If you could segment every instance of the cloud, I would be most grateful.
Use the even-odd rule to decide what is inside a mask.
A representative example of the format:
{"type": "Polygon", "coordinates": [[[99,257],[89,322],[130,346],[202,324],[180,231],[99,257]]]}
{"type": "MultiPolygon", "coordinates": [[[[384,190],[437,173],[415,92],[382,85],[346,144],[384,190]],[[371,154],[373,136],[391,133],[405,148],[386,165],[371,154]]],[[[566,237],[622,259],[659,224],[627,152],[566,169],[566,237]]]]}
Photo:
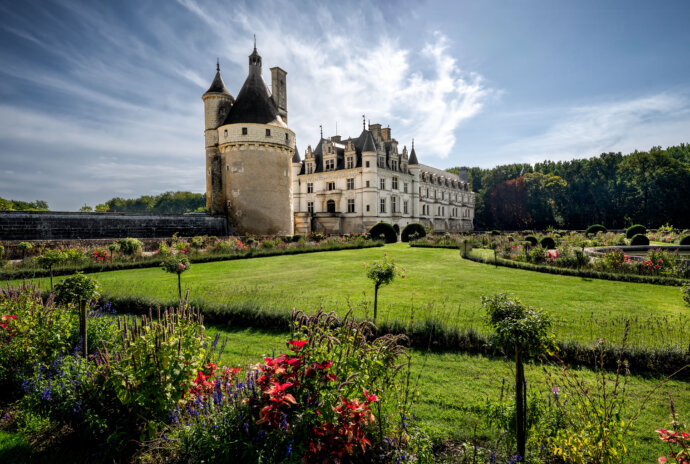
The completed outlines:
{"type": "Polygon", "coordinates": [[[639,149],[647,149],[655,145],[669,145],[678,143],[677,135],[690,132],[690,99],[684,94],[661,93],[624,100],[607,101],[594,105],[583,105],[563,110],[557,115],[554,109],[550,110],[550,122],[545,130],[534,136],[517,139],[501,148],[502,156],[510,159],[512,163],[519,159],[530,162],[538,162],[546,159],[557,160],[571,159],[577,157],[592,156],[611,151],[627,153],[639,149]]]}

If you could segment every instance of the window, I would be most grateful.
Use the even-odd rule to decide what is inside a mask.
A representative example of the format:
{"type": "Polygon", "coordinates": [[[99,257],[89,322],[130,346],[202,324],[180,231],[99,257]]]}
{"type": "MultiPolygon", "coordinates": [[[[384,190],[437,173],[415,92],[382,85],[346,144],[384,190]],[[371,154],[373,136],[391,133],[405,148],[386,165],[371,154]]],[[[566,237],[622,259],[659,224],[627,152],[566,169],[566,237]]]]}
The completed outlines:
{"type": "Polygon", "coordinates": [[[326,160],[326,171],[331,171],[335,169],[335,160],[331,159],[330,160],[326,160]]]}
{"type": "Polygon", "coordinates": [[[392,180],[392,189],[397,190],[398,188],[398,179],[397,177],[393,177],[392,180]]]}
{"type": "Polygon", "coordinates": [[[347,190],[353,190],[354,188],[354,178],[348,178],[346,182],[347,188],[347,190]]]}
{"type": "Polygon", "coordinates": [[[267,129],[265,130],[266,134],[265,133],[266,137],[270,137],[271,135],[271,130],[269,129],[267,129]]]}
{"type": "Polygon", "coordinates": [[[408,193],[408,183],[404,183],[404,193],[408,193]]]}
{"type": "Polygon", "coordinates": [[[391,212],[394,213],[398,212],[397,209],[397,199],[396,197],[392,197],[391,200],[391,212]]]}
{"type": "Polygon", "coordinates": [[[352,157],[347,157],[346,162],[346,167],[347,169],[351,169],[354,168],[354,158],[352,157]]]}
{"type": "Polygon", "coordinates": [[[445,192],[442,191],[442,200],[446,199],[444,198],[445,196],[445,192]]]}
{"type": "Polygon", "coordinates": [[[314,212],[314,203],[312,202],[308,202],[307,205],[307,210],[308,214],[313,214],[314,212]]]}
{"type": "Polygon", "coordinates": [[[366,185],[367,188],[370,187],[370,182],[371,181],[367,180],[365,185],[366,185]]]}
{"type": "Polygon", "coordinates": [[[378,167],[383,168],[385,167],[385,158],[383,157],[379,157],[378,160],[378,167]]]}
{"type": "Polygon", "coordinates": [[[369,212],[370,210],[370,205],[366,205],[366,211],[369,212]]]}
{"type": "Polygon", "coordinates": [[[385,198],[381,198],[380,201],[380,211],[381,213],[385,213],[386,211],[386,202],[385,198]]]}
{"type": "Polygon", "coordinates": [[[328,182],[327,185],[327,190],[331,191],[334,190],[335,190],[335,182],[328,182]]]}
{"type": "Polygon", "coordinates": [[[327,203],[327,212],[330,213],[335,213],[336,211],[335,201],[333,200],[328,200],[327,203]]]}
{"type": "Polygon", "coordinates": [[[380,188],[381,190],[385,190],[386,186],[385,178],[381,178],[380,181],[380,188]]]}
{"type": "Polygon", "coordinates": [[[307,193],[313,193],[314,189],[313,191],[313,183],[307,183],[307,193]]]}
{"type": "Polygon", "coordinates": [[[248,128],[244,127],[242,129],[242,135],[247,135],[248,131],[247,133],[247,129],[248,128]]]}
{"type": "Polygon", "coordinates": [[[286,132],[285,137],[285,142],[288,143],[289,141],[289,136],[286,132]]]}
{"type": "Polygon", "coordinates": [[[408,201],[404,201],[403,204],[403,212],[404,214],[408,214],[408,201]]]}
{"type": "Polygon", "coordinates": [[[228,135],[228,131],[226,130],[224,130],[224,136],[227,137],[228,135]]]}
{"type": "Polygon", "coordinates": [[[348,199],[347,204],[347,212],[350,213],[354,213],[355,211],[355,200],[353,199],[348,199]]]}
{"type": "Polygon", "coordinates": [[[397,170],[397,160],[392,160],[391,162],[391,166],[392,170],[397,170]]]}
{"type": "Polygon", "coordinates": [[[365,165],[367,168],[370,167],[370,162],[368,161],[366,161],[365,165]]]}
{"type": "Polygon", "coordinates": [[[313,172],[313,164],[311,163],[307,163],[307,174],[312,174],[313,172]]]}
{"type": "Polygon", "coordinates": [[[429,190],[427,187],[426,192],[426,197],[429,197],[429,190]]]}

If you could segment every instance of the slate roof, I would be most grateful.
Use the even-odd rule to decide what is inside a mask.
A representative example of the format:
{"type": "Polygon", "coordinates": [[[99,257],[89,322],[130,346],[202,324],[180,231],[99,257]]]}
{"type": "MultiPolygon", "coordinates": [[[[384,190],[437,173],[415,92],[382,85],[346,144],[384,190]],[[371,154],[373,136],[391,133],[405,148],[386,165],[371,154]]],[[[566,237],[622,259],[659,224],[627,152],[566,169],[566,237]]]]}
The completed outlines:
{"type": "Polygon", "coordinates": [[[301,161],[298,148],[295,146],[294,154],[291,161],[293,163],[297,163],[301,162],[301,161]]]}
{"type": "Polygon", "coordinates": [[[409,157],[408,165],[418,165],[419,163],[416,154],[415,149],[413,144],[409,157]]]}
{"type": "Polygon", "coordinates": [[[217,70],[216,74],[209,88],[204,95],[210,93],[222,93],[227,95],[232,96],[225,86],[219,70],[217,70]]]}

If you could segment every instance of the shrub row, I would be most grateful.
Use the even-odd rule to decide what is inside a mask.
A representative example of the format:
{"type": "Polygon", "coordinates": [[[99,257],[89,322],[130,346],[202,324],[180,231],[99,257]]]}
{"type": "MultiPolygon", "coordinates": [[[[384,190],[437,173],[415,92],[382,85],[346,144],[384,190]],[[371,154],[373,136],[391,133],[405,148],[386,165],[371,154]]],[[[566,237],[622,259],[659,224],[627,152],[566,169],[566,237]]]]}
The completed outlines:
{"type": "MultiPolygon", "coordinates": [[[[377,247],[383,246],[382,242],[369,242],[359,243],[347,242],[345,243],[323,245],[318,248],[294,248],[278,249],[250,248],[246,254],[239,255],[235,254],[213,254],[194,256],[190,255],[189,260],[193,263],[202,263],[262,257],[268,257],[282,255],[289,255],[318,252],[377,247]]],[[[73,274],[77,271],[88,273],[155,267],[159,267],[163,258],[158,256],[131,262],[95,263],[84,265],[59,267],[53,270],[53,276],[73,274]]],[[[0,281],[46,277],[50,275],[49,270],[39,269],[0,270],[0,281]]]]}
{"type": "MultiPolygon", "coordinates": [[[[377,330],[377,336],[389,334],[404,334],[408,336],[411,346],[421,349],[445,350],[491,356],[500,355],[489,342],[489,336],[479,333],[475,329],[451,327],[439,319],[432,318],[411,323],[402,321],[386,321],[379,324],[377,330]]],[[[213,324],[283,331],[290,331],[290,311],[273,308],[265,308],[254,302],[248,302],[237,304],[213,304],[192,301],[193,305],[200,307],[206,322],[213,324]]],[[[632,369],[636,374],[652,374],[669,375],[690,362],[690,353],[677,349],[631,348],[625,347],[623,357],[629,361],[632,369]]],[[[565,342],[558,341],[559,356],[567,363],[589,367],[597,367],[597,344],[589,345],[571,341],[565,342]]],[[[104,299],[112,302],[113,308],[122,313],[147,314],[150,307],[169,306],[175,303],[172,299],[168,301],[136,296],[124,296],[104,295],[104,299]]],[[[608,347],[606,354],[607,368],[615,369],[621,347],[608,347]]],[[[690,373],[686,369],[679,378],[690,379],[690,373]]]]}
{"type": "Polygon", "coordinates": [[[538,265],[500,258],[486,258],[471,254],[464,258],[477,262],[487,264],[496,265],[532,271],[561,275],[627,282],[674,286],[682,286],[686,284],[686,280],[678,278],[663,276],[651,276],[632,274],[623,274],[597,271],[586,269],[581,269],[563,268],[546,265],[538,265]]]}

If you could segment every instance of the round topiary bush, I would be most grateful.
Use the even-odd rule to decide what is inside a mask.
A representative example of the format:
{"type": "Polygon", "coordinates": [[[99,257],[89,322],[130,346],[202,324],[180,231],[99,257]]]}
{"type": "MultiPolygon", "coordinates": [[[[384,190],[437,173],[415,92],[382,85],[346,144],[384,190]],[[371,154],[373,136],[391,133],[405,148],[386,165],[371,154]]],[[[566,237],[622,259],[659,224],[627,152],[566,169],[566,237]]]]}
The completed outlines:
{"type": "Polygon", "coordinates": [[[680,238],[679,244],[682,245],[690,246],[690,235],[687,235],[680,238]]]}
{"type": "Polygon", "coordinates": [[[421,224],[417,223],[411,223],[406,225],[402,231],[401,236],[401,242],[408,242],[411,236],[417,235],[415,238],[421,238],[426,236],[426,232],[424,228],[421,224]]]}
{"type": "Polygon", "coordinates": [[[608,231],[606,227],[600,224],[593,224],[588,227],[585,232],[586,235],[595,235],[599,232],[605,233],[608,231]]]}
{"type": "Polygon", "coordinates": [[[542,248],[549,249],[554,249],[557,247],[553,238],[548,236],[546,236],[541,239],[540,243],[542,247],[542,248]]]}
{"type": "Polygon", "coordinates": [[[630,245],[634,246],[641,245],[649,245],[650,242],[646,235],[642,234],[637,234],[632,237],[630,241],[630,245]]]}
{"type": "Polygon", "coordinates": [[[138,240],[134,238],[123,238],[116,243],[118,243],[120,252],[125,255],[130,256],[137,255],[141,253],[142,247],[142,243],[138,240]]]}
{"type": "Polygon", "coordinates": [[[626,231],[626,238],[630,239],[639,234],[642,235],[646,234],[646,227],[642,225],[638,224],[637,224],[630,226],[626,231]]]}
{"type": "Polygon", "coordinates": [[[370,235],[372,239],[376,240],[383,236],[386,243],[397,243],[397,234],[395,230],[391,224],[384,222],[380,222],[372,227],[369,231],[369,235],[370,235]]]}
{"type": "Polygon", "coordinates": [[[536,246],[538,243],[538,238],[532,235],[529,235],[524,237],[525,242],[530,242],[528,243],[532,246],[536,246]]]}

